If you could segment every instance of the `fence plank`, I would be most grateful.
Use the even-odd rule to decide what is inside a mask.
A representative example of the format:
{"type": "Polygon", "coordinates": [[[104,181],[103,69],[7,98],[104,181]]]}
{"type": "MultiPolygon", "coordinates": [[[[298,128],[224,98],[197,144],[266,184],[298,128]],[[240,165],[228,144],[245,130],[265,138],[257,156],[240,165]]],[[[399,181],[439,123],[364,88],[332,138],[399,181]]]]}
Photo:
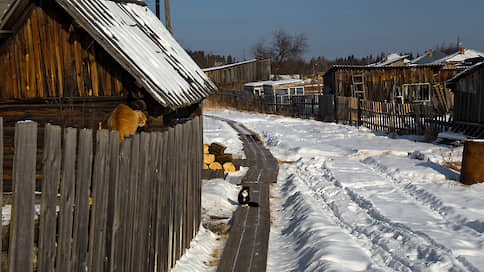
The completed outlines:
{"type": "Polygon", "coordinates": [[[77,165],[76,188],[73,237],[71,268],[73,272],[85,272],[87,264],[88,234],[89,228],[89,213],[90,207],[89,200],[92,172],[93,150],[93,141],[92,130],[86,129],[82,129],[79,133],[79,146],[77,160],[77,165]]]}
{"type": "Polygon", "coordinates": [[[56,246],[56,203],[59,180],[60,180],[61,152],[61,127],[46,124],[45,129],[44,144],[42,164],[43,166],[42,191],[40,213],[40,220],[38,264],[39,271],[53,271],[55,258],[56,246]]]}
{"type": "Polygon", "coordinates": [[[105,245],[106,217],[107,199],[107,186],[109,183],[109,153],[109,132],[106,130],[98,130],[96,136],[96,151],[94,165],[94,169],[92,185],[92,204],[89,247],[89,256],[88,271],[101,271],[104,269],[105,245]]]}
{"type": "Polygon", "coordinates": [[[60,208],[59,223],[58,246],[56,265],[56,270],[61,271],[70,271],[70,259],[72,235],[72,229],[73,221],[72,210],[74,202],[75,192],[75,165],[76,157],[77,129],[71,128],[67,128],[64,132],[64,147],[61,186],[61,197],[60,208]]]}
{"type": "Polygon", "coordinates": [[[170,212],[170,191],[168,175],[169,170],[168,165],[169,156],[168,149],[168,132],[162,133],[162,145],[160,155],[159,167],[160,179],[160,190],[159,194],[160,202],[158,208],[159,208],[157,216],[158,233],[157,242],[157,267],[156,271],[168,271],[169,246],[170,244],[169,238],[170,212]]]}
{"type": "Polygon", "coordinates": [[[156,132],[151,134],[151,142],[152,152],[150,152],[150,192],[151,198],[149,218],[149,235],[148,244],[149,248],[148,263],[148,271],[155,271],[156,262],[155,262],[157,230],[158,227],[157,222],[157,213],[160,207],[158,202],[159,200],[158,196],[159,194],[159,178],[158,180],[159,172],[159,154],[161,146],[161,133],[156,132]]]}
{"type": "MultiPolygon", "coordinates": [[[[2,205],[3,201],[3,164],[4,144],[3,135],[4,137],[3,128],[3,119],[4,118],[0,117],[0,214],[4,215],[3,214],[3,209],[2,205]]],[[[2,242],[4,234],[2,230],[4,229],[0,227],[0,253],[3,248],[2,246],[2,242]]],[[[4,262],[2,254],[0,254],[0,272],[2,271],[2,267],[4,262]]],[[[0,219],[0,225],[3,226],[3,222],[1,216],[0,219]]]]}
{"type": "Polygon", "coordinates": [[[169,184],[168,183],[169,194],[167,194],[169,201],[169,221],[168,240],[169,244],[168,249],[168,268],[174,267],[175,249],[175,234],[174,236],[175,228],[175,207],[176,201],[175,197],[176,193],[175,187],[176,183],[175,168],[176,163],[175,156],[176,152],[175,139],[175,128],[169,128],[168,133],[168,171],[167,175],[169,184]]]}
{"type": "Polygon", "coordinates": [[[133,136],[131,147],[131,159],[130,164],[129,183],[128,218],[126,246],[127,251],[126,254],[127,256],[125,266],[125,271],[135,271],[138,269],[134,266],[135,256],[135,243],[137,242],[135,233],[136,229],[137,222],[135,220],[137,209],[138,194],[139,180],[139,170],[140,164],[139,160],[140,154],[140,137],[138,133],[133,136]]]}
{"type": "Polygon", "coordinates": [[[108,271],[111,266],[111,260],[113,248],[113,228],[115,212],[115,202],[117,193],[119,168],[119,131],[110,131],[109,136],[109,161],[110,165],[109,170],[109,178],[107,186],[106,222],[105,243],[106,252],[105,253],[106,258],[105,267],[105,271],[108,271]]]}
{"type": "Polygon", "coordinates": [[[13,174],[14,192],[14,204],[12,208],[12,219],[9,258],[9,271],[13,272],[18,271],[32,271],[33,267],[34,224],[34,192],[36,168],[36,159],[37,133],[38,127],[36,122],[20,122],[16,124],[15,133],[13,174]]]}
{"type": "Polygon", "coordinates": [[[125,258],[127,258],[128,247],[126,242],[129,241],[128,227],[130,219],[129,216],[129,205],[131,204],[129,200],[129,195],[130,181],[129,177],[130,173],[131,153],[131,147],[132,139],[126,138],[121,145],[119,156],[119,178],[117,186],[116,184],[115,211],[113,225],[113,232],[111,262],[110,271],[128,271],[125,267],[125,258]]]}

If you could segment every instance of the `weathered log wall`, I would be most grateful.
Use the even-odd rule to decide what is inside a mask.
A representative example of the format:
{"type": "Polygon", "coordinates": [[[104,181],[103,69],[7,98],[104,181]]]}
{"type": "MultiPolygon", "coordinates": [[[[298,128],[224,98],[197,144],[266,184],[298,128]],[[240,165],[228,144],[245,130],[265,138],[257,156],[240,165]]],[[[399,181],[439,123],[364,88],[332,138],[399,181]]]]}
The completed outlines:
{"type": "Polygon", "coordinates": [[[270,59],[265,59],[246,63],[238,65],[231,66],[224,68],[208,71],[206,73],[209,78],[215,83],[218,88],[232,89],[236,89],[241,90],[244,84],[250,82],[269,80],[271,73],[271,63],[270,59]]]}

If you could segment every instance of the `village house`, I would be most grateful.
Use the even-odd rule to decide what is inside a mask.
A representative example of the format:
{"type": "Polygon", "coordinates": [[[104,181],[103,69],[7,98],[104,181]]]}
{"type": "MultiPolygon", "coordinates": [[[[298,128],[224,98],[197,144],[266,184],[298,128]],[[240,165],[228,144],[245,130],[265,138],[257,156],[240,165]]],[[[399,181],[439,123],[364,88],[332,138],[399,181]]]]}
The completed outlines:
{"type": "Polygon", "coordinates": [[[416,58],[411,61],[409,65],[416,65],[429,64],[434,63],[434,62],[443,58],[447,57],[448,56],[444,53],[438,50],[435,50],[431,49],[427,51],[425,51],[425,54],[416,58]]]}
{"type": "Polygon", "coordinates": [[[444,65],[445,68],[462,67],[467,67],[471,66],[476,63],[484,60],[484,53],[471,49],[461,48],[459,51],[434,61],[433,64],[439,64],[444,65]]]}
{"type": "Polygon", "coordinates": [[[460,128],[465,130],[467,134],[482,137],[484,136],[484,61],[479,63],[478,63],[453,77],[447,84],[454,94],[454,101],[453,120],[455,127],[460,128]]]}
{"type": "Polygon", "coordinates": [[[23,0],[2,0],[0,7],[0,71],[0,116],[7,117],[7,121],[30,119],[35,121],[80,127],[98,128],[100,124],[104,127],[109,114],[118,104],[123,103],[145,111],[153,120],[163,115],[166,123],[172,119],[187,116],[198,109],[199,102],[216,89],[213,84],[146,6],[143,2],[135,0],[123,1],[110,1],[106,0],[90,1],[53,0],[40,2],[23,0]]]}
{"type": "Polygon", "coordinates": [[[0,157],[3,161],[3,191],[14,194],[15,203],[10,203],[14,211],[9,235],[1,237],[11,241],[9,245],[4,244],[0,262],[11,271],[105,271],[155,271],[169,271],[182,256],[197,233],[201,222],[201,179],[203,134],[200,102],[218,89],[177,42],[144,2],[136,0],[49,0],[41,1],[19,0],[0,0],[0,115],[3,119],[0,157]],[[125,139],[121,146],[117,133],[106,130],[108,117],[120,103],[141,111],[149,118],[143,132],[125,139]],[[34,223],[34,190],[36,199],[41,198],[41,213],[34,223]],[[20,169],[29,169],[19,176],[20,169]],[[22,145],[17,141],[19,137],[24,140],[22,145]]]}
{"type": "Polygon", "coordinates": [[[450,91],[445,86],[445,82],[460,71],[456,68],[443,69],[442,65],[389,66],[365,66],[335,65],[330,68],[324,76],[324,93],[348,97],[356,97],[367,100],[384,102],[433,104],[435,108],[445,112],[449,111],[452,107],[452,99],[450,91]]]}

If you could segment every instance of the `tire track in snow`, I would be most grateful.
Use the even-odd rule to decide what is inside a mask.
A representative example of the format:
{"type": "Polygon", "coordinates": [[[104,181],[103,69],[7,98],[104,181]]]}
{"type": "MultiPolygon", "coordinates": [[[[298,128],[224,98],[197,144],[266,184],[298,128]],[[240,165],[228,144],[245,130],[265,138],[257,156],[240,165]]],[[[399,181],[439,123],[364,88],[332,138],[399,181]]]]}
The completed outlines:
{"type": "Polygon", "coordinates": [[[471,230],[481,234],[484,233],[484,222],[475,220],[470,220],[464,216],[456,213],[454,208],[445,205],[443,201],[433,194],[408,181],[399,179],[394,175],[385,171],[385,167],[372,158],[367,158],[361,162],[370,169],[389,179],[403,192],[410,196],[414,199],[446,219],[449,223],[453,225],[454,230],[463,226],[471,230]]]}
{"type": "Polygon", "coordinates": [[[332,172],[325,164],[318,169],[323,171],[323,176],[326,180],[326,186],[321,187],[321,173],[315,173],[318,177],[312,182],[311,169],[298,169],[298,175],[310,177],[304,180],[314,193],[315,197],[320,198],[331,210],[335,217],[345,229],[349,230],[356,238],[365,238],[371,242],[369,250],[383,260],[388,267],[398,270],[423,270],[433,266],[445,266],[440,268],[457,271],[467,270],[478,271],[465,258],[453,256],[452,251],[444,246],[438,243],[425,234],[411,229],[405,225],[393,222],[385,217],[374,208],[372,203],[349,189],[344,187],[337,181],[332,172]]]}

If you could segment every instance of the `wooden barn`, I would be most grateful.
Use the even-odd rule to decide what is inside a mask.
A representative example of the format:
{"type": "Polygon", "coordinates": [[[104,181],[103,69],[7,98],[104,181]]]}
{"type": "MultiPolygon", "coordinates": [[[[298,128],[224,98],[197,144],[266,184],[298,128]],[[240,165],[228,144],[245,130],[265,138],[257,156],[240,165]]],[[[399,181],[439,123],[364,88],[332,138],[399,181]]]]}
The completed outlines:
{"type": "Polygon", "coordinates": [[[484,131],[484,61],[477,64],[460,73],[448,81],[448,85],[452,90],[454,94],[454,101],[453,122],[458,126],[464,126],[473,127],[477,130],[484,131]]]}
{"type": "Polygon", "coordinates": [[[96,128],[108,118],[110,112],[121,102],[146,111],[150,117],[165,116],[165,124],[171,118],[180,117],[181,111],[188,115],[198,107],[198,103],[216,88],[142,1],[135,0],[121,1],[83,1],[61,0],[55,1],[1,0],[0,36],[0,115],[11,121],[27,119],[67,126],[96,128]]]}
{"type": "Polygon", "coordinates": [[[201,221],[201,169],[203,160],[201,102],[217,88],[189,56],[141,0],[0,0],[0,118],[0,174],[0,202],[15,211],[4,223],[0,236],[0,271],[169,271],[186,251],[198,231],[201,221]],[[122,103],[145,113],[149,119],[144,131],[127,138],[120,144],[118,132],[106,130],[106,123],[112,111],[122,103]]]}
{"type": "Polygon", "coordinates": [[[340,96],[353,97],[374,101],[382,101],[401,103],[417,103],[432,104],[441,111],[449,111],[452,107],[452,97],[450,92],[445,85],[446,80],[454,76],[458,73],[459,69],[443,69],[442,65],[391,66],[383,66],[379,67],[371,66],[358,66],[336,65],[330,68],[324,76],[324,94],[332,94],[340,96]]]}
{"type": "Polygon", "coordinates": [[[242,90],[245,83],[259,81],[266,81],[270,79],[271,73],[271,59],[254,59],[246,61],[222,66],[208,68],[202,69],[206,74],[215,84],[219,89],[242,90]]]}

